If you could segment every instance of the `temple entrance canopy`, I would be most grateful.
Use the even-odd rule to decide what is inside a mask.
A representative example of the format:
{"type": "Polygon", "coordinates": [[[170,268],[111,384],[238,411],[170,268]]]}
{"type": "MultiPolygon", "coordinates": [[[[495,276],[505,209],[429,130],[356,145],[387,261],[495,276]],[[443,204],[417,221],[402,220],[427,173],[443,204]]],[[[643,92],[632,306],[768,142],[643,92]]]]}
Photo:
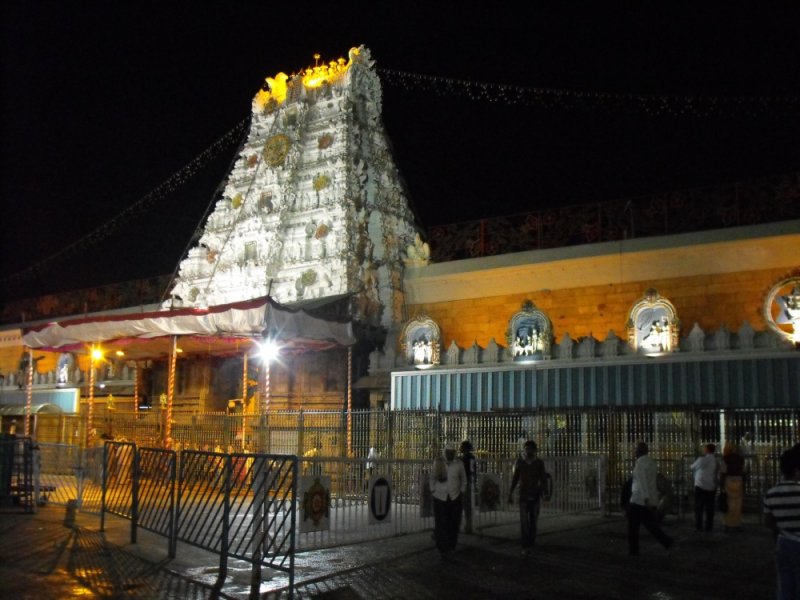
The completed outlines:
{"type": "MultiPolygon", "coordinates": [[[[209,356],[244,356],[243,382],[248,382],[247,367],[248,357],[259,355],[264,368],[259,370],[258,414],[266,414],[270,408],[270,362],[276,357],[265,354],[279,350],[282,357],[348,346],[348,363],[350,359],[350,348],[355,342],[351,323],[318,318],[300,310],[292,310],[277,303],[269,297],[200,309],[190,308],[119,315],[104,315],[47,324],[29,329],[23,336],[23,343],[29,348],[67,353],[72,352],[90,355],[86,446],[92,443],[95,433],[92,426],[97,363],[115,363],[104,360],[103,355],[114,356],[138,370],[140,363],[153,359],[167,359],[168,379],[166,389],[159,400],[166,411],[164,444],[171,446],[172,409],[176,391],[176,357],[196,355],[209,356]]],[[[32,366],[27,371],[25,433],[29,435],[32,410],[32,366]]],[[[139,375],[134,375],[134,411],[138,408],[139,375]]],[[[348,409],[350,405],[351,376],[348,372],[347,393],[348,409]]],[[[110,395],[106,402],[106,410],[112,404],[110,395]]]]}
{"type": "Polygon", "coordinates": [[[169,354],[173,336],[179,336],[183,353],[188,354],[193,352],[217,355],[242,353],[257,342],[268,339],[278,344],[287,352],[300,352],[327,349],[355,344],[351,323],[342,323],[316,318],[301,310],[292,310],[277,303],[268,297],[202,309],[190,308],[169,311],[159,311],[110,316],[102,316],[52,323],[28,330],[23,337],[24,344],[29,348],[66,352],[88,353],[90,344],[102,344],[105,349],[123,351],[127,360],[136,360],[163,357],[169,354]]]}

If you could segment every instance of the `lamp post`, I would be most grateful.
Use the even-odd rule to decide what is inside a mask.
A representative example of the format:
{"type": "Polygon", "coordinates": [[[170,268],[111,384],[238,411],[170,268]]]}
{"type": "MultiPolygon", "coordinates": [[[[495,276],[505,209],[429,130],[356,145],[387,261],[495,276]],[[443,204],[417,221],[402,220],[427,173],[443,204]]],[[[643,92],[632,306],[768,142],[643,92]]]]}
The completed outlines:
{"type": "Polygon", "coordinates": [[[270,362],[277,357],[280,349],[274,341],[266,337],[262,342],[257,342],[258,350],[258,356],[261,361],[261,368],[259,372],[258,384],[259,388],[259,404],[258,408],[260,428],[262,432],[261,439],[261,446],[260,451],[264,452],[268,451],[267,427],[268,425],[268,414],[270,406],[270,362]]]}
{"type": "Polygon", "coordinates": [[[261,415],[267,415],[270,405],[270,363],[279,356],[280,348],[274,340],[268,338],[259,344],[259,355],[261,359],[263,375],[262,380],[263,384],[261,402],[261,415]]]}
{"type": "Polygon", "coordinates": [[[242,393],[242,430],[241,445],[242,451],[246,451],[247,413],[246,415],[247,407],[247,394],[248,372],[248,356],[246,352],[243,355],[243,370],[242,393]]]}

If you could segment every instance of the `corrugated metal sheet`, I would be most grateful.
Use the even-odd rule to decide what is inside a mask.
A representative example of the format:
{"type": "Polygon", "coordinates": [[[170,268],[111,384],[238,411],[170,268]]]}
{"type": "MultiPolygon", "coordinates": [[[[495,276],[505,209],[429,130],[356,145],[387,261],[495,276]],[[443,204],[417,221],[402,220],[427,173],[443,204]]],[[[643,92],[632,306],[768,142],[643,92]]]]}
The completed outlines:
{"type": "Polygon", "coordinates": [[[457,411],[480,411],[546,408],[573,408],[607,406],[671,407],[684,406],[706,406],[758,408],[769,407],[797,407],[800,403],[800,353],[783,354],[778,356],[722,357],[700,360],[680,357],[634,362],[560,364],[556,361],[520,366],[507,366],[495,368],[447,369],[392,373],[392,409],[457,411]]]}

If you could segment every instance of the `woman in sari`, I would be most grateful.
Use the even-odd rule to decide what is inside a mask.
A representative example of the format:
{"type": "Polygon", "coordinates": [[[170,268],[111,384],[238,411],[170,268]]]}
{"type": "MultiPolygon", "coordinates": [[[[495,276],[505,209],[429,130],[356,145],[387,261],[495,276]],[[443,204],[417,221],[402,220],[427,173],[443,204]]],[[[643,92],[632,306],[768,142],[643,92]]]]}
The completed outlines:
{"type": "Polygon", "coordinates": [[[741,529],[742,521],[743,483],[745,460],[737,445],[727,441],[723,451],[723,462],[721,470],[721,488],[727,497],[727,511],[724,515],[723,521],[726,530],[732,530],[741,529]]]}

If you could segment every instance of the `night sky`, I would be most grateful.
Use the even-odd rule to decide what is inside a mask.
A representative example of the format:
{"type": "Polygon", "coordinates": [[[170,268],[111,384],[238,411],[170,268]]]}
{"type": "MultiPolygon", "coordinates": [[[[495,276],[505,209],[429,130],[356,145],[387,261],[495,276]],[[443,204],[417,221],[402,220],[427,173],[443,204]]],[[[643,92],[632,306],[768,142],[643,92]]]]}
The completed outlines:
{"type": "Polygon", "coordinates": [[[397,9],[359,9],[357,3],[322,4],[261,2],[214,9],[194,3],[40,2],[5,2],[2,11],[2,245],[0,300],[170,273],[178,263],[235,156],[237,140],[171,193],[160,193],[136,214],[120,215],[249,116],[251,100],[267,76],[313,66],[316,51],[327,61],[346,55],[350,46],[369,46],[384,81],[384,122],[415,210],[423,227],[534,209],[616,199],[688,187],[747,180],[800,170],[800,20],[797,11],[766,14],[725,6],[681,10],[653,1],[619,12],[577,5],[550,10],[537,3],[525,13],[512,13],[500,2],[487,14],[465,10],[465,3],[402,2],[397,9]],[[504,98],[472,99],[462,84],[447,85],[448,79],[511,85],[504,98]],[[510,102],[518,87],[556,90],[523,103],[510,102]],[[396,72],[435,76],[423,87],[400,84],[396,72]],[[692,103],[670,100],[674,96],[698,97],[692,103]],[[110,220],[113,226],[92,235],[97,228],[110,220]],[[61,258],[41,263],[58,251],[61,258]]]}

